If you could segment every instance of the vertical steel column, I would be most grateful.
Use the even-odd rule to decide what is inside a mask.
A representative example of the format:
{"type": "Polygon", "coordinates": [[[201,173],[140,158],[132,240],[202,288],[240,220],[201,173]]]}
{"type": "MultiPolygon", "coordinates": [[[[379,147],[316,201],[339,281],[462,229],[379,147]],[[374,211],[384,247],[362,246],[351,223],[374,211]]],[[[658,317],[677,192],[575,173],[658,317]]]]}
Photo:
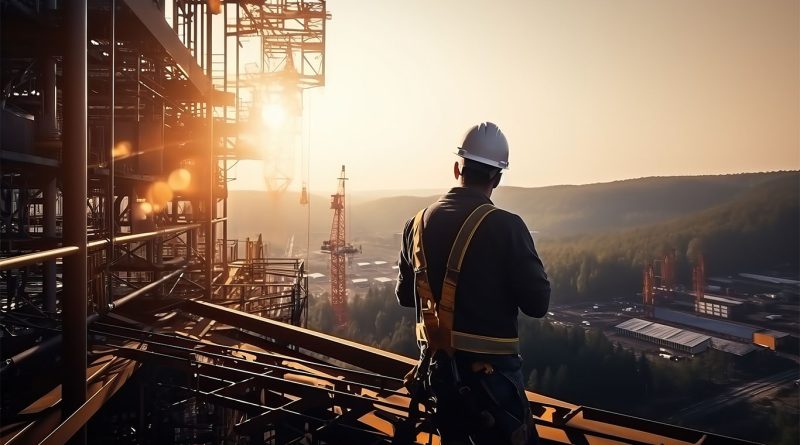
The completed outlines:
{"type": "MultiPolygon", "coordinates": [[[[44,222],[43,233],[46,238],[53,240],[58,236],[56,232],[57,224],[56,218],[57,206],[57,182],[56,177],[48,180],[43,190],[44,208],[44,222]]],[[[43,285],[44,311],[53,314],[57,311],[57,273],[55,259],[44,263],[43,285]]]]}
{"type": "MultiPolygon", "coordinates": [[[[41,123],[39,127],[39,134],[40,138],[48,141],[56,141],[59,137],[56,112],[57,112],[56,59],[53,55],[49,54],[40,60],[40,68],[42,76],[41,95],[42,93],[42,115],[41,123]]],[[[49,11],[56,9],[56,0],[46,0],[42,2],[41,7],[49,11]]]]}
{"type": "MultiPolygon", "coordinates": [[[[221,255],[223,269],[226,279],[228,275],[228,250],[227,243],[228,223],[227,219],[228,213],[227,192],[228,176],[227,178],[228,166],[228,137],[227,132],[223,144],[223,153],[222,184],[225,189],[224,194],[222,214],[223,219],[222,226],[222,250],[221,255]]],[[[229,4],[225,3],[223,5],[223,70],[223,90],[227,95],[228,89],[228,9],[229,4]]],[[[228,105],[223,106],[223,115],[225,126],[229,125],[228,114],[228,105]]],[[[234,6],[238,8],[238,3],[234,6]]]]}
{"type": "Polygon", "coordinates": [[[201,20],[202,16],[198,17],[197,8],[198,2],[190,2],[191,8],[191,15],[193,23],[193,29],[192,36],[193,38],[191,50],[195,60],[199,63],[198,57],[202,57],[198,51],[198,38],[199,34],[198,29],[198,24],[201,20]]]}
{"type": "MultiPolygon", "coordinates": [[[[65,419],[86,401],[87,331],[87,109],[87,0],[65,0],[62,4],[65,25],[63,77],[64,130],[62,171],[67,172],[64,176],[64,245],[78,247],[78,253],[64,258],[64,289],[62,301],[62,326],[63,332],[62,353],[63,367],[62,412],[65,419]]],[[[85,428],[80,429],[70,443],[82,444],[86,442],[85,428]]]]}
{"type": "MultiPolygon", "coordinates": [[[[41,58],[42,88],[42,120],[39,130],[39,136],[41,140],[49,142],[58,140],[59,136],[57,121],[57,111],[56,58],[51,55],[41,58]]],[[[43,235],[48,238],[55,239],[57,235],[56,231],[57,193],[57,179],[54,177],[46,183],[43,191],[44,207],[44,220],[43,235]]],[[[57,276],[56,261],[52,260],[44,263],[43,278],[44,310],[49,313],[55,313],[57,309],[57,276]]],[[[57,6],[55,0],[46,0],[41,3],[42,8],[49,11],[55,10],[57,6]]]]}
{"type": "Polygon", "coordinates": [[[109,236],[106,263],[106,296],[104,304],[100,305],[101,310],[106,310],[113,299],[113,280],[111,266],[114,262],[116,226],[115,199],[115,166],[114,149],[116,144],[115,125],[115,99],[116,45],[116,0],[111,0],[110,59],[110,77],[109,81],[110,109],[109,147],[107,147],[109,155],[108,162],[108,187],[106,193],[106,227],[109,236]]]}
{"type": "MultiPolygon", "coordinates": [[[[214,219],[215,202],[214,193],[216,182],[217,164],[215,156],[214,143],[213,120],[213,94],[214,88],[212,80],[212,30],[213,16],[211,8],[205,8],[206,16],[206,28],[205,36],[207,40],[205,47],[207,51],[206,56],[207,64],[206,69],[210,84],[206,97],[206,114],[208,130],[209,158],[209,180],[207,206],[206,249],[206,286],[206,298],[211,299],[213,292],[214,253],[215,247],[214,233],[215,229],[213,221],[214,219]]],[[[199,11],[203,11],[202,5],[199,11]]]]}
{"type": "Polygon", "coordinates": [[[180,35],[178,27],[178,7],[177,2],[176,0],[172,0],[172,27],[175,32],[180,35]]]}

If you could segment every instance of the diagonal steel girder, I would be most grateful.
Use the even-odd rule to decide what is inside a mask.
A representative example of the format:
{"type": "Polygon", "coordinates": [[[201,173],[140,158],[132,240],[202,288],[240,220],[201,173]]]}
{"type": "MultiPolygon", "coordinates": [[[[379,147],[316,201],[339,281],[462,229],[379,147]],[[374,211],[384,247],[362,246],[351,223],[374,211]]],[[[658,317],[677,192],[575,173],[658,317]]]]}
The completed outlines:
{"type": "Polygon", "coordinates": [[[260,317],[199,300],[188,300],[183,304],[183,309],[195,315],[206,317],[231,326],[244,329],[281,342],[288,342],[300,348],[328,356],[369,371],[396,378],[401,378],[416,364],[416,360],[397,354],[348,340],[260,317]]]}

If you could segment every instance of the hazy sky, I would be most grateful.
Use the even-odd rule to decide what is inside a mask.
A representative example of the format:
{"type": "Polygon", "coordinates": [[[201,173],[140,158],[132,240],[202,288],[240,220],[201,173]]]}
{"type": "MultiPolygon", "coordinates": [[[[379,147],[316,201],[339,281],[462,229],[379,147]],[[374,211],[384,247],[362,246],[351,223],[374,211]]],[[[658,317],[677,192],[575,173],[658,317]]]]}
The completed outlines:
{"type": "MultiPolygon", "coordinates": [[[[541,1],[425,0],[384,1],[330,0],[327,45],[327,86],[306,94],[311,192],[323,194],[333,191],[340,164],[346,164],[352,190],[442,188],[452,185],[452,155],[469,126],[487,119],[498,124],[510,142],[510,169],[504,177],[504,185],[525,186],[596,182],[655,175],[711,174],[800,168],[800,9],[797,0],[689,0],[541,1]]],[[[232,188],[264,188],[260,163],[238,166],[232,188]]]]}

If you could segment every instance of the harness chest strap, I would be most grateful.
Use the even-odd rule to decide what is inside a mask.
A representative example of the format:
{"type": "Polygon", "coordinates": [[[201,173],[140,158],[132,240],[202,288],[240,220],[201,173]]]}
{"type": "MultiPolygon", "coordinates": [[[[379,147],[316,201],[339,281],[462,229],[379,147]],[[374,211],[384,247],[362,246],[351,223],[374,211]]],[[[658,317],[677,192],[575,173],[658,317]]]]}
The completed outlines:
{"type": "Polygon", "coordinates": [[[422,239],[424,227],[423,217],[425,209],[421,210],[415,217],[413,225],[413,254],[417,295],[419,299],[422,322],[417,324],[416,332],[418,341],[427,343],[434,351],[441,349],[452,355],[454,350],[460,350],[492,354],[514,354],[519,352],[518,338],[502,338],[477,335],[453,330],[455,299],[458,278],[464,257],[471,240],[484,218],[497,208],[489,204],[483,204],[474,210],[466,219],[459,231],[449,255],[440,299],[438,303],[434,299],[427,273],[427,266],[422,239]]]}

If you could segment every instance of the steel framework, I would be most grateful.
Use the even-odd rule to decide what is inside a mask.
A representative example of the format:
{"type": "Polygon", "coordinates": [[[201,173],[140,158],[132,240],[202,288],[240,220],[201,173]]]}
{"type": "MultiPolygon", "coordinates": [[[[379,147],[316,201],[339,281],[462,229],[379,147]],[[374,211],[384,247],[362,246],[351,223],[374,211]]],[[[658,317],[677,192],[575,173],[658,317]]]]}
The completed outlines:
{"type": "MultiPolygon", "coordinates": [[[[239,79],[238,33],[226,32],[241,26],[239,18],[258,3],[236,2],[111,0],[107,1],[0,0],[0,292],[0,315],[3,369],[3,424],[28,396],[9,389],[10,379],[25,379],[21,387],[54,388],[64,396],[57,413],[67,423],[93,402],[92,414],[102,406],[86,374],[91,371],[88,330],[98,320],[114,316],[134,298],[138,305],[170,306],[170,301],[200,297],[226,304],[233,297],[242,309],[296,324],[304,323],[307,289],[304,264],[301,260],[264,258],[263,254],[239,259],[237,241],[228,239],[227,190],[229,164],[243,157],[237,150],[240,86],[228,78],[239,79]],[[62,373],[47,373],[51,366],[61,366],[62,373]]],[[[68,434],[78,443],[85,442],[84,419],[68,434]]],[[[318,48],[325,32],[307,46],[318,48]]],[[[104,386],[112,395],[119,385],[104,386]]],[[[293,15],[291,8],[277,14],[293,15]]]]}

